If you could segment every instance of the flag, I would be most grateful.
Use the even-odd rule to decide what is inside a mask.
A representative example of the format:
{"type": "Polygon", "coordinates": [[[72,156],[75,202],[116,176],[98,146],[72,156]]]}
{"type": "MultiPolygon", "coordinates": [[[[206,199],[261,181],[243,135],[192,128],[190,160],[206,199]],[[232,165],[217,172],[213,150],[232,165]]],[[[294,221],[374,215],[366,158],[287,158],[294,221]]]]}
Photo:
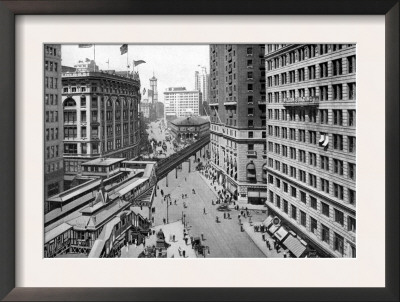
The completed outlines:
{"type": "Polygon", "coordinates": [[[147,63],[143,60],[139,60],[137,61],[133,61],[135,67],[136,66],[137,66],[143,63],[147,63]]]}
{"type": "Polygon", "coordinates": [[[90,48],[94,45],[92,44],[79,44],[78,47],[81,48],[90,48]]]}
{"type": "Polygon", "coordinates": [[[123,44],[120,48],[121,55],[125,54],[126,52],[127,54],[128,49],[128,45],[127,44],[123,44]]]}

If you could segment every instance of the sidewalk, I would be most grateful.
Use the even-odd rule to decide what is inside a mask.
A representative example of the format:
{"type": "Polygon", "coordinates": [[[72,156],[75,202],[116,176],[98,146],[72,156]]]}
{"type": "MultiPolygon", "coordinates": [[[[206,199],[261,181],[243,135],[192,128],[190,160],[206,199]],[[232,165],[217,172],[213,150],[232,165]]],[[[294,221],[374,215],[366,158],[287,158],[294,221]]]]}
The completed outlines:
{"type": "Polygon", "coordinates": [[[243,223],[243,227],[245,231],[250,237],[253,241],[265,255],[268,258],[284,258],[283,253],[284,255],[284,249],[281,248],[279,253],[274,249],[273,244],[273,240],[270,235],[266,232],[262,233],[263,232],[255,232],[254,229],[254,225],[261,225],[261,223],[256,223],[252,225],[251,226],[249,222],[246,221],[243,223]],[[265,234],[265,238],[270,242],[271,250],[269,250],[267,246],[265,241],[262,239],[262,234],[265,234]]]}

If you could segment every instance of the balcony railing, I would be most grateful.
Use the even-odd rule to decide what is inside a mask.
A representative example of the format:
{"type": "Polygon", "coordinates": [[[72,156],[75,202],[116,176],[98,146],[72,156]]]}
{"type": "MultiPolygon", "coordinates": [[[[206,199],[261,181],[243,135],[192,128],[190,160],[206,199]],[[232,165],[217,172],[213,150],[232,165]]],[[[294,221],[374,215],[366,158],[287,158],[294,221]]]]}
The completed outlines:
{"type": "Polygon", "coordinates": [[[225,107],[226,106],[231,105],[237,105],[237,101],[227,101],[229,102],[224,102],[225,107]]]}
{"type": "Polygon", "coordinates": [[[283,105],[287,107],[291,106],[292,107],[299,106],[297,107],[312,106],[318,106],[319,104],[319,97],[298,97],[296,98],[284,98],[283,101],[283,105]]]}

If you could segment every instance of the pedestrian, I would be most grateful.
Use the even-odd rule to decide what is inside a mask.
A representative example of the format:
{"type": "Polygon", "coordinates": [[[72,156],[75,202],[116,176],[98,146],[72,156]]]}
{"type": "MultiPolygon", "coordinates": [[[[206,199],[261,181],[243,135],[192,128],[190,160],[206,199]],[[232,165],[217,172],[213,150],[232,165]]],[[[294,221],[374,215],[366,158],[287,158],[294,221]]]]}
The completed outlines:
{"type": "Polygon", "coordinates": [[[175,199],[174,204],[177,205],[177,201],[175,199]]]}
{"type": "Polygon", "coordinates": [[[206,214],[206,210],[204,206],[203,213],[206,214]]]}
{"type": "Polygon", "coordinates": [[[183,250],[183,255],[184,259],[186,256],[186,252],[187,251],[183,250]]]}

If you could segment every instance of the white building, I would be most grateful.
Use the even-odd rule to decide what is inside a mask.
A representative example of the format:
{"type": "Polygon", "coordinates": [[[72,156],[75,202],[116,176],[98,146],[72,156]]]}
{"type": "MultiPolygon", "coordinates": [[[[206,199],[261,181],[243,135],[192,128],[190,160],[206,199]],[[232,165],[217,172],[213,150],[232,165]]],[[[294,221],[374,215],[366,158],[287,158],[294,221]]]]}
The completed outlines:
{"type": "Polygon", "coordinates": [[[99,71],[99,67],[96,65],[94,60],[91,60],[87,58],[86,59],[85,61],[80,60],[77,64],[73,65],[77,72],[86,72],[91,71],[89,72],[99,71]]]}
{"type": "Polygon", "coordinates": [[[199,70],[195,71],[195,90],[199,90],[202,94],[202,102],[208,102],[209,96],[209,74],[208,74],[205,66],[199,66],[199,70]]]}
{"type": "Polygon", "coordinates": [[[166,119],[169,120],[173,119],[177,117],[194,116],[199,116],[201,109],[201,92],[197,90],[192,91],[188,91],[185,87],[170,87],[164,92],[165,112],[166,119]]]}

